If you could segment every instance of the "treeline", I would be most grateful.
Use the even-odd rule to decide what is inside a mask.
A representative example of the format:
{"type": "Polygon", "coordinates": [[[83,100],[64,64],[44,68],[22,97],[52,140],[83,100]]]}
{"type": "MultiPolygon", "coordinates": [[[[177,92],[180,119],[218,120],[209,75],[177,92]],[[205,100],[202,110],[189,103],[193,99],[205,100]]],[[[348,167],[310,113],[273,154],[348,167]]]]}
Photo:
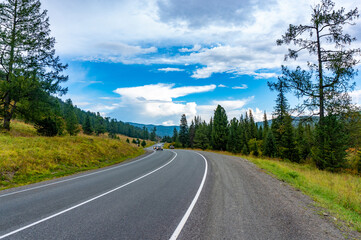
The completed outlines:
{"type": "Polygon", "coordinates": [[[162,140],[175,143],[175,147],[183,147],[226,151],[259,157],[263,156],[266,157],[278,158],[295,162],[312,162],[321,169],[326,169],[332,171],[337,171],[343,169],[353,169],[361,173],[361,151],[358,155],[357,160],[353,159],[347,162],[347,150],[351,151],[360,147],[361,139],[360,132],[354,133],[355,129],[361,130],[360,112],[356,112],[342,116],[327,116],[329,138],[327,140],[327,149],[323,159],[319,163],[319,145],[317,136],[320,130],[318,124],[311,121],[303,120],[299,120],[296,126],[292,125],[294,120],[287,112],[279,112],[280,108],[276,108],[275,114],[270,125],[265,112],[263,124],[256,124],[251,110],[238,118],[234,118],[229,121],[225,110],[222,106],[218,105],[209,123],[202,121],[200,117],[194,117],[188,127],[186,116],[182,115],[179,133],[175,128],[173,137],[166,137],[162,140]]]}
{"type": "Polygon", "coordinates": [[[107,117],[103,117],[98,113],[83,110],[73,105],[72,101],[69,99],[64,102],[60,99],[48,95],[48,100],[43,103],[42,111],[36,114],[21,114],[17,117],[26,121],[34,123],[37,130],[41,135],[50,136],[62,135],[67,134],[72,135],[76,135],[81,131],[86,134],[91,135],[93,134],[98,135],[108,133],[109,138],[117,138],[117,134],[120,134],[139,139],[155,141],[157,137],[156,134],[156,128],[149,132],[147,128],[142,128],[136,127],[118,120],[107,117]]]}

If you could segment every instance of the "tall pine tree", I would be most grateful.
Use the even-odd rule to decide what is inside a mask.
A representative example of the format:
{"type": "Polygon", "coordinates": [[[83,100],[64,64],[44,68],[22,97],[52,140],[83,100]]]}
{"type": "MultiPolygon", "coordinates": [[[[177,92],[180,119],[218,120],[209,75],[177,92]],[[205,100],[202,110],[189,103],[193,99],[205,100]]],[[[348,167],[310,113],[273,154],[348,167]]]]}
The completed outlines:
{"type": "Polygon", "coordinates": [[[31,104],[31,102],[41,101],[45,98],[39,99],[42,91],[48,94],[56,93],[63,94],[68,90],[59,85],[67,80],[67,76],[59,74],[68,66],[60,63],[59,57],[55,56],[55,38],[50,36],[49,20],[47,16],[47,11],[41,9],[41,4],[39,0],[5,0],[0,3],[0,59],[1,65],[0,76],[0,115],[3,119],[3,128],[9,130],[10,128],[10,121],[16,113],[26,112],[28,111],[21,111],[22,107],[30,105],[36,106],[36,104],[31,104]]]}

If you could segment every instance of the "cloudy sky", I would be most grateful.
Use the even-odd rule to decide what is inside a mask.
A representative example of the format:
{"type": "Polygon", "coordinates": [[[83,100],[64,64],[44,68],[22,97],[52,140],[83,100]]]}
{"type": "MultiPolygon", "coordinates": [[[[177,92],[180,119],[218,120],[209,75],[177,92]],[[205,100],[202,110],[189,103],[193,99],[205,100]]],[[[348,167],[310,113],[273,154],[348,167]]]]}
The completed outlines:
{"type": "MultiPolygon", "coordinates": [[[[70,79],[65,85],[69,87],[69,92],[63,99],[71,98],[74,104],[83,109],[95,112],[124,121],[168,125],[179,124],[180,115],[185,113],[189,119],[197,115],[208,121],[218,103],[226,109],[229,118],[238,117],[248,109],[252,109],[257,120],[261,120],[264,109],[271,115],[276,94],[268,90],[267,81],[276,81],[282,64],[293,66],[305,64],[303,55],[299,61],[283,61],[288,46],[278,46],[274,43],[286,30],[289,24],[309,24],[311,9],[318,1],[312,0],[137,0],[42,0],[43,8],[47,9],[51,24],[52,34],[57,40],[56,49],[62,61],[69,64],[68,74],[70,79]]],[[[353,46],[361,48],[361,20],[357,20],[357,26],[347,27],[346,31],[359,39],[353,46]]],[[[343,6],[347,10],[361,6],[353,0],[336,0],[336,8],[343,6]]],[[[355,80],[358,85],[352,95],[357,103],[361,103],[361,83],[359,75],[355,80]]],[[[297,100],[289,96],[291,104],[295,104],[297,100]]]]}

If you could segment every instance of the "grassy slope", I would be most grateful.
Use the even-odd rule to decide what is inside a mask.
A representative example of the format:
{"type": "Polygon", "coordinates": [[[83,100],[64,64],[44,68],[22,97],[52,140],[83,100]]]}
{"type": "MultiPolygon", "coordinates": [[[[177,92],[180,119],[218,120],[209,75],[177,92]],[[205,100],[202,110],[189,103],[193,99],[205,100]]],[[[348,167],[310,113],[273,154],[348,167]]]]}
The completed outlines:
{"type": "Polygon", "coordinates": [[[140,155],[144,153],[143,148],[138,148],[133,144],[128,144],[122,140],[116,140],[110,139],[105,136],[101,137],[81,135],[75,137],[71,136],[53,137],[45,137],[37,136],[34,128],[30,125],[20,122],[14,121],[12,124],[12,130],[8,133],[0,133],[0,190],[7,188],[23,185],[57,177],[71,174],[82,171],[111,165],[140,155]]]}
{"type": "MultiPolygon", "coordinates": [[[[345,224],[352,229],[361,232],[361,178],[360,176],[347,173],[333,173],[319,170],[314,166],[307,164],[300,164],[276,160],[274,159],[264,159],[238,155],[237,156],[247,159],[277,178],[288,183],[297,189],[314,199],[318,206],[326,209],[331,215],[336,217],[336,223],[340,228],[345,224]]],[[[232,155],[230,152],[211,151],[216,153],[232,155]]]]}

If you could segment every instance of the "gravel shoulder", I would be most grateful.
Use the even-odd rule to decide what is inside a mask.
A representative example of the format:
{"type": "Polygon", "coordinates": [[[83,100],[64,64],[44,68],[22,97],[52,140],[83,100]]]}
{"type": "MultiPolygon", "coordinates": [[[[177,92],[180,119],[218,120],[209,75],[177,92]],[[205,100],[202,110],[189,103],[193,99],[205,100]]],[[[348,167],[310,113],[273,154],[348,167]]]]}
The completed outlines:
{"type": "Polygon", "coordinates": [[[310,198],[286,184],[272,177],[247,160],[236,157],[206,152],[199,152],[207,158],[209,167],[206,183],[200,198],[178,239],[303,239],[346,239],[345,234],[338,229],[330,220],[318,214],[313,202],[310,198]]]}

